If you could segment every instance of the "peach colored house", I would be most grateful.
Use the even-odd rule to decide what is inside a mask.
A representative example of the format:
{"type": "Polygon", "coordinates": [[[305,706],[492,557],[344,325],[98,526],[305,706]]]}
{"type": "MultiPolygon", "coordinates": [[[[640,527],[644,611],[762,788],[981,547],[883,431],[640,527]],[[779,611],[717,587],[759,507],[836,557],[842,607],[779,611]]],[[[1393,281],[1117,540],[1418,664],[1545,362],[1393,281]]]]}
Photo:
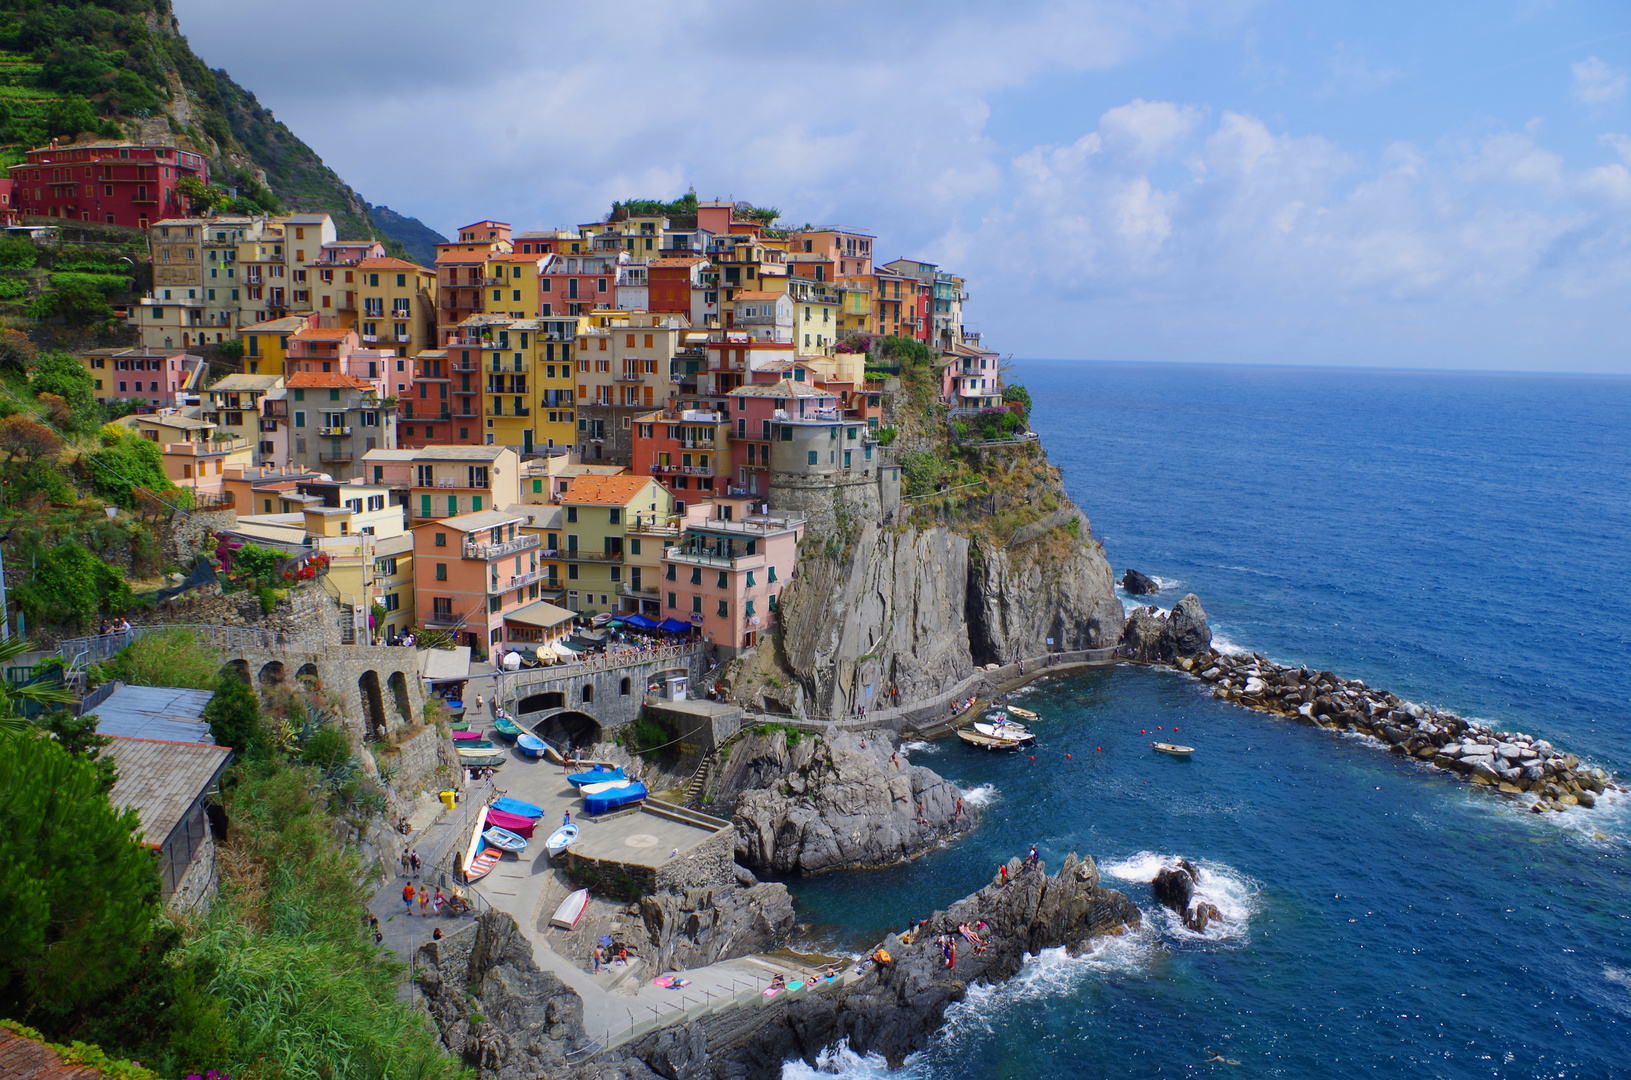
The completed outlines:
{"type": "Polygon", "coordinates": [[[502,643],[505,618],[539,600],[541,571],[539,564],[541,538],[534,532],[521,531],[530,523],[527,514],[487,510],[419,524],[413,528],[415,580],[414,587],[415,621],[422,629],[447,632],[456,644],[471,646],[474,655],[486,656],[502,643]]]}
{"type": "Polygon", "coordinates": [[[714,499],[711,517],[705,520],[687,519],[680,542],[662,553],[663,616],[690,622],[727,657],[754,646],[775,621],[779,596],[795,567],[806,520],[800,515],[751,513],[751,499],[714,499]]]}

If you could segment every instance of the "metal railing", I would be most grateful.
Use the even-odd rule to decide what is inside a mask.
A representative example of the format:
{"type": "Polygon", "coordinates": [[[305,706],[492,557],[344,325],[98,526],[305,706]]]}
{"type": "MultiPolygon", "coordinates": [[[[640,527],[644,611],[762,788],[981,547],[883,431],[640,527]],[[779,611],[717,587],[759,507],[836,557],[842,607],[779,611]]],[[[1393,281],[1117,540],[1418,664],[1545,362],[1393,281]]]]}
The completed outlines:
{"type": "Polygon", "coordinates": [[[535,534],[526,534],[507,541],[481,543],[468,541],[462,546],[463,557],[487,559],[496,558],[541,546],[541,539],[535,534]]]}
{"type": "Polygon", "coordinates": [[[263,630],[207,624],[170,623],[134,626],[127,632],[60,640],[58,652],[69,663],[79,660],[97,662],[112,656],[145,634],[170,630],[185,630],[191,632],[200,644],[222,648],[228,652],[255,650],[269,651],[290,649],[315,644],[302,635],[283,631],[263,630]]]}
{"type": "Polygon", "coordinates": [[[594,654],[585,660],[533,669],[524,669],[518,674],[506,676],[506,695],[517,698],[527,696],[526,691],[537,685],[590,672],[605,671],[682,659],[698,654],[704,647],[700,642],[594,654]]]}

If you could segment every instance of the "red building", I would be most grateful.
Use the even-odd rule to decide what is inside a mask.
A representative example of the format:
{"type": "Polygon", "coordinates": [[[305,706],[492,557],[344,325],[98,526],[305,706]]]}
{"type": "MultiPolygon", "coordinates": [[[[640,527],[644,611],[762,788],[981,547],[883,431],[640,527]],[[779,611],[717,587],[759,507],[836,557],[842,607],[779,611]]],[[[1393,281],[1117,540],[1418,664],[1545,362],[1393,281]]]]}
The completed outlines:
{"type": "Polygon", "coordinates": [[[691,317],[693,289],[699,287],[701,272],[707,269],[707,260],[699,256],[674,256],[654,259],[647,262],[649,296],[648,311],[680,314],[691,317]]]}
{"type": "Polygon", "coordinates": [[[183,201],[176,187],[185,176],[208,182],[208,164],[200,155],[172,147],[145,146],[121,141],[93,141],[60,146],[55,139],[49,146],[28,151],[26,162],[9,167],[15,208],[19,214],[147,229],[151,221],[184,214],[183,201]]]}

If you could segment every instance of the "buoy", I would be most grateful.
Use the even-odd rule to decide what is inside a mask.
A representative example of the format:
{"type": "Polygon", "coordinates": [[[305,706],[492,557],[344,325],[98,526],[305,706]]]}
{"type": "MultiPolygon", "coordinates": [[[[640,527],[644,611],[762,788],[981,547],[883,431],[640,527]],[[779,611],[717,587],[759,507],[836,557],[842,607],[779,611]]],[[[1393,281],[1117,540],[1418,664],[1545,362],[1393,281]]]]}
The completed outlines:
{"type": "Polygon", "coordinates": [[[1143,729],[1142,728],[1140,734],[1142,735],[1146,735],[1147,731],[1143,729]]]}
{"type": "Polygon", "coordinates": [[[1072,755],[1068,752],[1066,755],[1067,760],[1071,759],[1072,755]]]}
{"type": "Polygon", "coordinates": [[[1031,757],[1030,755],[1030,760],[1034,762],[1035,758],[1033,754],[1031,757]]]}
{"type": "Polygon", "coordinates": [[[1096,751],[1101,752],[1102,752],[1102,747],[1096,747],[1096,751]]]}

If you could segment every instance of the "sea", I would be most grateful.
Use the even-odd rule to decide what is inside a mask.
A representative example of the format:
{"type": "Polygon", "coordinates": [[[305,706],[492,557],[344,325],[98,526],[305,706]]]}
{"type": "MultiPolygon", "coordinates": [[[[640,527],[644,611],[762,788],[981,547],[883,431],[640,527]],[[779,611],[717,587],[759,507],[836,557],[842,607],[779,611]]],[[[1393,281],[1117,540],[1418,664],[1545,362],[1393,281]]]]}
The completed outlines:
{"type": "MultiPolygon", "coordinates": [[[[1005,986],[972,986],[930,1044],[892,1075],[905,1078],[1280,1077],[1607,1077],[1631,1074],[1631,796],[1611,796],[1594,809],[1534,816],[1523,799],[1496,796],[1379,750],[1373,742],[1270,718],[1214,699],[1196,678],[1171,671],[1119,669],[1045,679],[1022,692],[1023,704],[1041,715],[1035,756],[981,754],[952,740],[911,745],[907,754],[966,788],[983,813],[977,832],[901,868],[794,880],[801,947],[853,953],[988,883],[999,863],[1035,844],[1049,864],[1080,851],[1143,910],[1143,927],[1074,957],[1046,951],[1005,986]],[[1164,858],[1189,857],[1227,921],[1196,935],[1152,901],[1148,884],[1164,858]],[[1196,746],[1190,760],[1150,752],[1156,737],[1196,746]]],[[[1033,426],[1118,573],[1132,566],[1162,582],[1153,602],[1166,609],[1190,591],[1203,600],[1217,645],[1333,672],[1504,728],[1543,737],[1631,781],[1631,378],[1244,366],[1016,361],[1008,375],[1033,397],[1033,426]]],[[[885,1076],[884,1062],[839,1045],[815,1065],[787,1063],[783,1078],[885,1076]]]]}

